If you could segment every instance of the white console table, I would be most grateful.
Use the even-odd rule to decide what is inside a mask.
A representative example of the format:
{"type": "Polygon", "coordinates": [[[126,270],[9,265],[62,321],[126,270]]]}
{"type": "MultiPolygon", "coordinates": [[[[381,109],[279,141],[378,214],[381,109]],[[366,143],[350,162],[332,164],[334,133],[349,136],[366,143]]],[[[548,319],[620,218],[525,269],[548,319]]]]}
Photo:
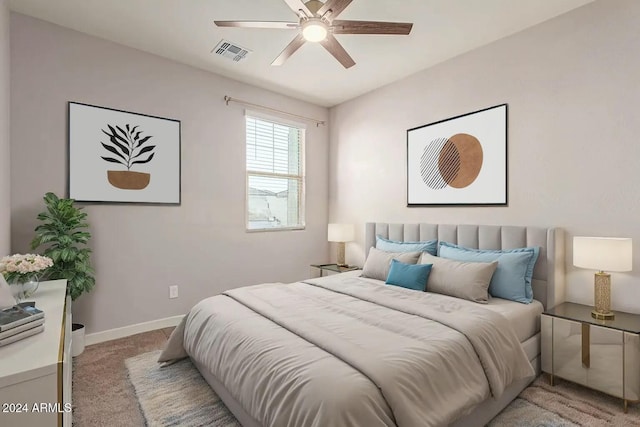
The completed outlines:
{"type": "Polygon", "coordinates": [[[72,377],[71,348],[71,300],[66,295],[66,280],[61,280],[41,282],[36,294],[26,300],[36,302],[36,308],[43,310],[45,314],[44,331],[32,336],[0,348],[0,426],[51,427],[71,427],[71,381],[72,377]]]}

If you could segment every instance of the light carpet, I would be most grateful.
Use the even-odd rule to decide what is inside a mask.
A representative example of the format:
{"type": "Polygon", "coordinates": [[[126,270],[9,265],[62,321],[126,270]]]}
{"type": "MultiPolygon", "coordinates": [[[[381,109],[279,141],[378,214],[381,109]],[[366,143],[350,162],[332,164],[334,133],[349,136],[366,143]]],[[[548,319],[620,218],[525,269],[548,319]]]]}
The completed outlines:
{"type": "MultiPolygon", "coordinates": [[[[192,363],[187,359],[161,369],[156,362],[160,351],[153,351],[127,359],[125,363],[141,409],[149,427],[179,426],[184,427],[209,426],[216,427],[241,427],[222,402],[206,383],[192,363]]],[[[596,427],[613,426],[628,427],[640,425],[640,410],[637,405],[630,407],[628,414],[623,414],[622,401],[568,382],[560,380],[556,386],[551,387],[544,376],[535,380],[533,384],[523,391],[518,398],[489,423],[488,427],[568,427],[583,426],[596,427]]]]}

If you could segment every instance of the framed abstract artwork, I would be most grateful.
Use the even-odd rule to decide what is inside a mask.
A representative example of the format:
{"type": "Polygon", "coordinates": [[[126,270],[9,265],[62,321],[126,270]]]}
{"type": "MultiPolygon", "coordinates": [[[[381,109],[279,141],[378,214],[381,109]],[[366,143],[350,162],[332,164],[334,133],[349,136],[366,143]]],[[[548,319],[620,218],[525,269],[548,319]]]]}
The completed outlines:
{"type": "Polygon", "coordinates": [[[68,108],[69,156],[69,197],[80,202],[140,203],[159,204],[181,204],[181,121],[74,102],[69,102],[68,108]]]}
{"type": "Polygon", "coordinates": [[[508,202],[507,173],[507,103],[439,121],[407,130],[407,206],[506,206],[508,202]]]}

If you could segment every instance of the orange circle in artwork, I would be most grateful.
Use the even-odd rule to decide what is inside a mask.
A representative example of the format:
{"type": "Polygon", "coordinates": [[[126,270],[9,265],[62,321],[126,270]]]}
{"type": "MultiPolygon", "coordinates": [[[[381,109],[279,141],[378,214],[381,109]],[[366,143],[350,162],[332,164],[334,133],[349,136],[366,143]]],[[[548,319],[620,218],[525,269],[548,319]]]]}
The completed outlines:
{"type": "Polygon", "coordinates": [[[483,151],[480,142],[472,135],[460,133],[450,137],[442,150],[439,165],[441,172],[449,169],[453,166],[457,173],[443,173],[442,176],[449,186],[456,188],[465,188],[475,181],[478,176],[483,164],[483,151]],[[445,153],[456,153],[456,156],[444,156],[445,153]],[[455,165],[451,164],[452,160],[455,165]]]}

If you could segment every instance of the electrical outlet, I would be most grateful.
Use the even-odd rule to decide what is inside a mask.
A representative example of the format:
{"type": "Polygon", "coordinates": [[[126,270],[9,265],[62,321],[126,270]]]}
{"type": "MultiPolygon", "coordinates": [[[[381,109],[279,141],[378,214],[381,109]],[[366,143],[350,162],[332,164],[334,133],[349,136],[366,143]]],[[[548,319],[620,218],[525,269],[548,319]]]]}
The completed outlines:
{"type": "Polygon", "coordinates": [[[176,285],[171,285],[173,286],[169,286],[169,298],[171,299],[178,298],[178,286],[176,285]]]}

